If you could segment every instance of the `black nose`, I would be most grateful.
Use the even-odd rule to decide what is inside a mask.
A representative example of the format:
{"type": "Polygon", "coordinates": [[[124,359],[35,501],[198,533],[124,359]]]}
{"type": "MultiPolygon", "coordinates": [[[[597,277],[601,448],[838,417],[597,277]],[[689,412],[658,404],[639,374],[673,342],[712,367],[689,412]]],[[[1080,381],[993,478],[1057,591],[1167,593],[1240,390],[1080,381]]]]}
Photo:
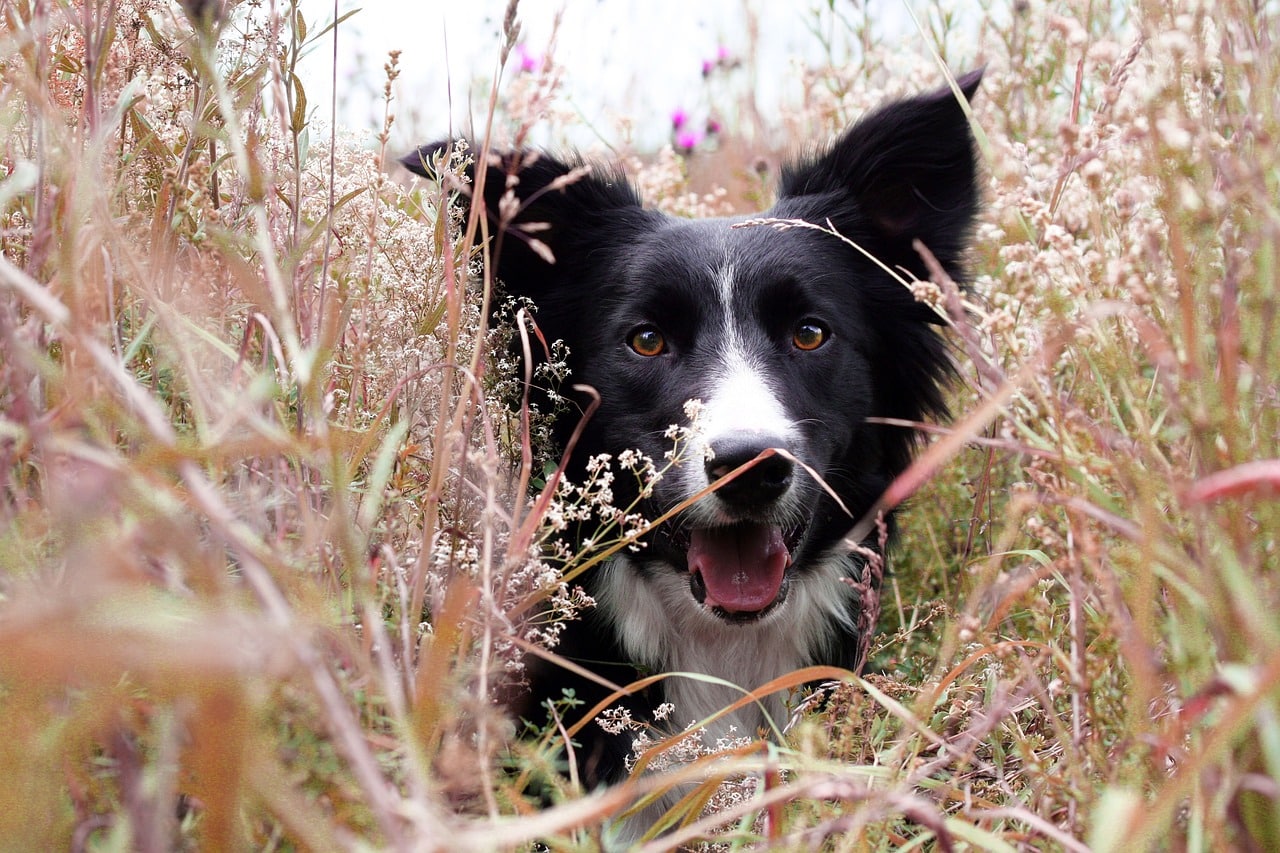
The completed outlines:
{"type": "MultiPolygon", "coordinates": [[[[790,459],[776,453],[763,459],[717,490],[716,494],[724,501],[739,506],[765,505],[777,499],[789,488],[795,466],[790,459]]],[[[711,447],[715,456],[705,464],[708,481],[714,482],[770,448],[784,449],[787,443],[779,437],[760,433],[751,433],[727,436],[713,441],[711,447]]]]}

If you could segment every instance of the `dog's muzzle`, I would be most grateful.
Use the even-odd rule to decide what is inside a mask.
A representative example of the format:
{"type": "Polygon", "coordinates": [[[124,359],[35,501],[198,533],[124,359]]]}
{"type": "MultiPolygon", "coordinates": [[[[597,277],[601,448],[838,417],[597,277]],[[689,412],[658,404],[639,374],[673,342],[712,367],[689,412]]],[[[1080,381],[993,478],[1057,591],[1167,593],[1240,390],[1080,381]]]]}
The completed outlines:
{"type": "Polygon", "coordinates": [[[760,617],[785,599],[787,574],[800,533],[787,530],[772,520],[778,515],[778,505],[793,484],[795,465],[787,455],[775,454],[757,458],[770,449],[785,447],[785,440],[767,433],[738,433],[712,442],[713,457],[706,462],[707,481],[714,483],[756,459],[755,463],[724,483],[714,492],[720,514],[733,521],[722,525],[696,528],[689,533],[687,559],[692,594],[698,601],[730,621],[745,621],[760,617]]]}

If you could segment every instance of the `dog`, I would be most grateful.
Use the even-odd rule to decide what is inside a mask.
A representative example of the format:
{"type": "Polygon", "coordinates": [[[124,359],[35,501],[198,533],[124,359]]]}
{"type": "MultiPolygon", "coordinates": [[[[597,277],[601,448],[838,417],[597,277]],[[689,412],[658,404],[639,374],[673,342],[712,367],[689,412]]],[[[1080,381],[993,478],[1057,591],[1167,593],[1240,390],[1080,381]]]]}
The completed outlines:
{"type": "MultiPolygon", "coordinates": [[[[913,458],[914,432],[872,420],[945,418],[944,387],[953,369],[937,311],[914,298],[906,282],[930,277],[914,241],[920,240],[952,278],[962,282],[964,255],[979,202],[974,144],[965,107],[982,80],[979,69],[936,91],[886,104],[853,125],[826,148],[795,159],[782,170],[776,201],[759,224],[741,217],[687,220],[648,209],[621,172],[584,169],[582,160],[526,151],[495,153],[484,166],[483,199],[496,245],[493,270],[508,292],[531,300],[544,338],[566,342],[572,382],[593,388],[599,403],[584,423],[581,410],[560,417],[554,430],[563,450],[577,430],[566,474],[582,478],[586,459],[636,449],[659,461],[670,448],[669,426],[686,422],[685,403],[701,401],[699,420],[679,460],[646,494],[618,477],[616,506],[638,500],[648,518],[655,519],[703,492],[709,492],[644,535],[640,550],[620,552],[581,578],[597,605],[566,627],[557,652],[614,684],[627,685],[646,673],[694,673],[711,679],[671,676],[620,700],[634,720],[653,725],[656,710],[670,702],[677,722],[702,721],[770,680],[812,664],[858,669],[868,630],[856,584],[866,582],[868,554],[880,551],[884,536],[852,549],[845,537],[913,458]]],[[[624,778],[634,735],[590,725],[579,732],[573,754],[581,780],[589,787],[624,778]]],[[[559,698],[567,687],[590,709],[611,691],[562,668],[548,667],[533,676],[534,699],[559,698]]],[[[774,695],[708,725],[708,739],[734,731],[747,737],[783,719],[783,702],[774,695]]],[[[431,179],[448,142],[422,146],[401,160],[410,171],[431,179]]],[[[461,203],[475,203],[465,186],[461,203]]]]}

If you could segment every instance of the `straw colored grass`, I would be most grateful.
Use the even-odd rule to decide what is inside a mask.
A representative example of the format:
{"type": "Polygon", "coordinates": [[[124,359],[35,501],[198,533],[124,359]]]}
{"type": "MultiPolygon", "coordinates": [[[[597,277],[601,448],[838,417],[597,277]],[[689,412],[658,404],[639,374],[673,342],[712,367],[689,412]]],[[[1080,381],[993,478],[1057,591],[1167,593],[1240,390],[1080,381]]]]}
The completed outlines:
{"type": "MultiPolygon", "coordinates": [[[[960,370],[951,425],[925,425],[929,447],[889,500],[911,491],[866,673],[798,672],[778,689],[828,678],[826,702],[801,706],[781,743],[736,742],[607,791],[583,792],[555,770],[561,744],[588,710],[566,701],[547,725],[518,726],[497,701],[519,683],[522,655],[554,645],[555,622],[582,609],[571,582],[633,528],[608,529],[590,554],[549,551],[558,511],[593,509],[599,484],[561,492],[536,419],[522,417],[519,376],[490,354],[516,327],[489,329],[483,228],[447,214],[447,188],[410,183],[380,165],[398,154],[389,58],[386,121],[368,141],[324,127],[294,67],[300,52],[330,35],[291,7],[134,0],[2,0],[0,15],[0,685],[0,848],[98,850],[596,849],[606,822],[642,793],[697,781],[648,850],[690,844],[781,849],[1277,849],[1280,837],[1280,361],[1276,282],[1280,279],[1280,23],[1274,3],[928,5],[912,44],[886,44],[840,5],[817,4],[824,29],[857,46],[859,62],[806,69],[804,106],[771,118],[741,107],[712,152],[639,152],[627,161],[650,203],[686,215],[714,214],[768,194],[755,162],[838,129],[884,96],[931,87],[948,67],[988,66],[973,112],[988,185],[963,310],[951,329],[960,370]]],[[[513,142],[563,119],[551,64],[500,78],[490,100],[489,137],[513,142]]],[[[497,55],[506,62],[518,39],[514,3],[497,55]]],[[[952,305],[960,296],[939,280],[919,290],[952,305]]],[[[716,74],[744,74],[753,57],[716,74]]]]}

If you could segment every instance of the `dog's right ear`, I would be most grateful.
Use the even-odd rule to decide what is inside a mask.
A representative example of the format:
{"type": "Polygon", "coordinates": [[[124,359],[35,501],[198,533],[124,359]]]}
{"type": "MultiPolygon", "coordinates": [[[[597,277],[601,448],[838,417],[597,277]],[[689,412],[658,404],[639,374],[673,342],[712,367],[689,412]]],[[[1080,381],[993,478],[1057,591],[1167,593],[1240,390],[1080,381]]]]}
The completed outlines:
{"type": "Polygon", "coordinates": [[[981,196],[973,140],[965,104],[975,96],[984,71],[980,68],[955,79],[960,98],[948,85],[923,95],[888,103],[857,122],[824,151],[784,168],[779,191],[778,215],[804,217],[821,224],[829,220],[844,237],[876,247],[881,261],[892,267],[904,266],[920,278],[929,277],[912,242],[919,238],[954,278],[962,278],[960,264],[981,196]]]}
{"type": "MultiPolygon", "coordinates": [[[[610,169],[601,174],[580,159],[563,161],[541,151],[523,150],[489,154],[483,170],[473,161],[464,167],[469,183],[458,187],[460,198],[468,211],[480,202],[494,238],[490,248],[496,263],[495,271],[510,292],[538,300],[561,285],[571,285],[577,281],[589,254],[598,267],[600,250],[617,244],[621,235],[652,222],[657,215],[644,209],[635,191],[620,172],[610,169]]],[[[457,143],[442,141],[420,147],[399,160],[409,171],[432,180],[442,180],[438,164],[445,162],[457,143]]],[[[467,146],[478,158],[484,155],[478,146],[467,146]]]]}

